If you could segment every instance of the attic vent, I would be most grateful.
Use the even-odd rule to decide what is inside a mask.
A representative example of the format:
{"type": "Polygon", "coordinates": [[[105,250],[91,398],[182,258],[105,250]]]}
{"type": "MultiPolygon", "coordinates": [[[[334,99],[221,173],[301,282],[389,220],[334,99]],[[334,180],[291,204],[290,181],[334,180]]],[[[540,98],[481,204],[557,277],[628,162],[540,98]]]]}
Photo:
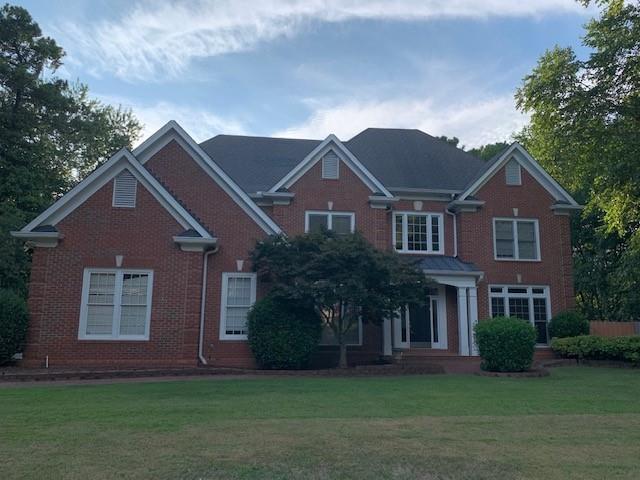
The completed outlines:
{"type": "Polygon", "coordinates": [[[520,165],[516,160],[512,158],[507,163],[505,167],[506,181],[506,185],[521,185],[521,169],[520,165]]]}
{"type": "Polygon", "coordinates": [[[330,151],[323,157],[322,162],[322,179],[339,179],[339,158],[335,152],[330,151]]]}
{"type": "Polygon", "coordinates": [[[113,202],[113,207],[127,207],[131,208],[135,207],[136,201],[137,180],[128,170],[124,170],[114,179],[113,202]]]}

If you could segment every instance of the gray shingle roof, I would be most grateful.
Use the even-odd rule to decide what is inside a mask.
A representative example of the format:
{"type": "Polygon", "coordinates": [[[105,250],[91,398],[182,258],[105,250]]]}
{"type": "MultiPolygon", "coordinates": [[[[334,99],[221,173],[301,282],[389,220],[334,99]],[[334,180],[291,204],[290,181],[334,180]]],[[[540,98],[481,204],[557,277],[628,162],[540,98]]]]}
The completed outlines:
{"type": "MultiPolygon", "coordinates": [[[[372,174],[387,188],[440,189],[462,190],[486,166],[484,161],[419,130],[399,129],[367,128],[344,144],[372,174]]],[[[248,193],[268,190],[309,154],[322,141],[261,137],[219,135],[199,144],[225,172],[248,193]]]]}
{"type": "Polygon", "coordinates": [[[418,263],[419,268],[425,270],[459,272],[477,272],[478,268],[472,263],[464,262],[455,257],[445,256],[429,256],[421,259],[418,263]]]}

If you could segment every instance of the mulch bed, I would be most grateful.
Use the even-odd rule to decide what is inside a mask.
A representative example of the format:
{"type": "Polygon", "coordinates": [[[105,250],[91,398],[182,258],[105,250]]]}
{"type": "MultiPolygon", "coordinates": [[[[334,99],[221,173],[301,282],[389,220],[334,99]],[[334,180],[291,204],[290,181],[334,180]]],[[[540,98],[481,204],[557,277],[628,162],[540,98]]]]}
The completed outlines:
{"type": "Polygon", "coordinates": [[[486,371],[476,372],[475,374],[480,376],[493,377],[525,378],[545,377],[551,375],[548,369],[542,367],[538,367],[527,371],[519,372],[496,372],[486,371]]]}

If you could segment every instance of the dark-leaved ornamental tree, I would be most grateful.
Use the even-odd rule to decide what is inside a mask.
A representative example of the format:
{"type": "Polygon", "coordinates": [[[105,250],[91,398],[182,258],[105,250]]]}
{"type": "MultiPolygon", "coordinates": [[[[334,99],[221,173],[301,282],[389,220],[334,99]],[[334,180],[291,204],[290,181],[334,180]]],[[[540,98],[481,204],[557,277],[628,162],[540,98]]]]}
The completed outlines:
{"type": "Polygon", "coordinates": [[[332,330],[339,347],[339,368],[347,367],[347,355],[346,334],[358,323],[360,316],[363,321],[378,324],[386,318],[392,318],[399,309],[410,303],[424,303],[429,282],[412,261],[404,259],[394,252],[381,251],[374,248],[361,234],[337,235],[329,231],[307,234],[291,238],[275,236],[258,243],[252,253],[253,266],[261,279],[270,283],[272,294],[303,303],[308,302],[318,313],[326,325],[332,330]]]}

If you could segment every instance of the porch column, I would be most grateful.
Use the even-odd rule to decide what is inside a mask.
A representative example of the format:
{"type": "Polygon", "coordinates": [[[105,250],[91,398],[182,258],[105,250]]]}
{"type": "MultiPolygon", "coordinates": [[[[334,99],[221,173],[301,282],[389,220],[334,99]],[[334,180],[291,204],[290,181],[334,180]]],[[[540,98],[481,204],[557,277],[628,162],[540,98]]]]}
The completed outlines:
{"type": "Polygon", "coordinates": [[[385,318],[383,322],[383,356],[392,356],[392,328],[391,319],[385,318]]]}
{"type": "Polygon", "coordinates": [[[457,305],[458,307],[458,315],[459,349],[459,354],[463,356],[469,356],[470,353],[469,348],[469,325],[467,311],[467,291],[466,287],[457,287],[458,301],[457,305]]]}
{"type": "Polygon", "coordinates": [[[469,335],[471,350],[471,355],[478,355],[478,351],[474,335],[474,328],[478,321],[477,289],[477,287],[469,287],[468,292],[469,320],[469,335]]]}

